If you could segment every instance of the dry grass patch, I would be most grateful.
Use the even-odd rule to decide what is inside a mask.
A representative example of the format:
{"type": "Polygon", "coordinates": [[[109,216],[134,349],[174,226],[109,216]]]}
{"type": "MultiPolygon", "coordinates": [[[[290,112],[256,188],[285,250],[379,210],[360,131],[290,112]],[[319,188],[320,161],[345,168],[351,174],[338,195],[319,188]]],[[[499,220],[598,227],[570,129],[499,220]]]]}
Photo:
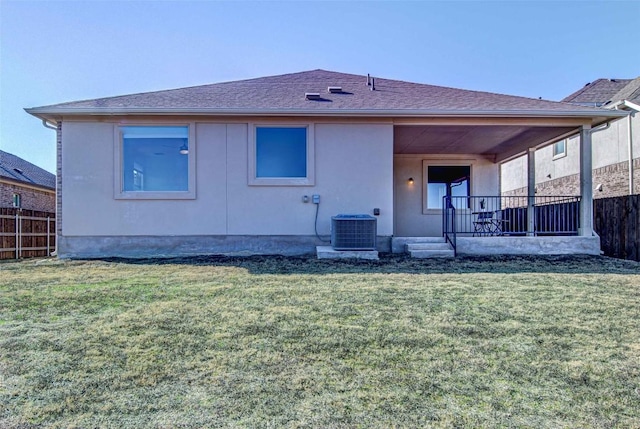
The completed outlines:
{"type": "Polygon", "coordinates": [[[300,258],[202,258],[156,261],[27,261],[0,264],[0,427],[114,427],[187,428],[210,427],[454,427],[465,426],[570,427],[640,427],[640,264],[606,258],[490,258],[432,262],[389,257],[377,262],[331,262],[300,258]]]}

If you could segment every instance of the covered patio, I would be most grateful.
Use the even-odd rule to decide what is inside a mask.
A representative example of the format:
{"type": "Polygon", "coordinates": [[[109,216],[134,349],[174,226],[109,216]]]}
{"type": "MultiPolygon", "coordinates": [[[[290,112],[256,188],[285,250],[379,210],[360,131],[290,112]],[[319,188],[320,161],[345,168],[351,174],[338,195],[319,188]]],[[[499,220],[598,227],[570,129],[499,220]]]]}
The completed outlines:
{"type": "Polygon", "coordinates": [[[490,117],[403,119],[394,121],[394,206],[395,210],[393,252],[403,252],[419,245],[427,249],[427,243],[437,243],[441,250],[443,241],[456,254],[582,253],[600,254],[599,239],[593,230],[592,207],[593,196],[591,150],[591,131],[609,121],[611,117],[593,117],[593,113],[561,117],[557,115],[544,114],[521,116],[511,112],[501,117],[490,117]],[[580,137],[580,195],[549,196],[535,194],[535,150],[577,133],[580,137]],[[500,186],[500,163],[526,154],[528,162],[528,191],[525,197],[502,197],[500,186]]]}

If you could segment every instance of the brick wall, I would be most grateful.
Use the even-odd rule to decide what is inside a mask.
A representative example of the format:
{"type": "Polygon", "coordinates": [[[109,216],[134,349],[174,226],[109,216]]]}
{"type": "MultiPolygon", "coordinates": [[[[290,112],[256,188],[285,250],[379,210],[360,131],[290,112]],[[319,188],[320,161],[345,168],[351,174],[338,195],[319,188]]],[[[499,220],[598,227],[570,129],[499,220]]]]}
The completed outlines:
{"type": "MultiPolygon", "coordinates": [[[[594,188],[593,195],[594,199],[622,196],[629,194],[628,183],[628,161],[610,165],[599,168],[593,170],[593,175],[592,180],[594,188]],[[594,190],[598,184],[602,184],[602,191],[594,190]]],[[[579,180],[579,174],[572,175],[550,180],[536,184],[537,194],[554,196],[565,195],[580,195],[579,180]]],[[[640,194],[640,157],[634,160],[634,190],[633,194],[640,194]]],[[[524,187],[501,193],[506,196],[526,196],[528,188],[524,187]]]]}
{"type": "Polygon", "coordinates": [[[13,207],[13,194],[20,194],[21,200],[21,206],[23,209],[40,211],[53,213],[55,210],[56,204],[55,206],[56,199],[54,191],[44,191],[38,190],[28,187],[21,186],[17,184],[10,184],[2,182],[0,185],[0,207],[13,207]]]}

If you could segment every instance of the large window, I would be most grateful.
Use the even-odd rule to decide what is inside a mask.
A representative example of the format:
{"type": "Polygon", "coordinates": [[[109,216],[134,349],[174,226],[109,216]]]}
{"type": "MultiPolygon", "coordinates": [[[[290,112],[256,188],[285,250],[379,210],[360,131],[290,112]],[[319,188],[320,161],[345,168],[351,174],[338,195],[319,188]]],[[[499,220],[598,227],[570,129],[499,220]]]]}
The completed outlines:
{"type": "Polygon", "coordinates": [[[189,136],[189,126],[123,126],[118,128],[119,139],[116,143],[117,164],[116,197],[123,198],[195,198],[194,165],[194,145],[189,136]]]}
{"type": "Polygon", "coordinates": [[[310,125],[300,126],[265,126],[257,125],[254,129],[254,138],[250,145],[250,172],[249,183],[253,185],[313,185],[313,138],[310,125]]]}
{"type": "MultiPolygon", "coordinates": [[[[427,209],[443,209],[443,197],[447,196],[458,197],[466,197],[470,196],[470,166],[447,166],[431,165],[427,167],[427,209]]],[[[452,203],[456,209],[468,208],[468,199],[460,198],[453,198],[452,203]]]]}

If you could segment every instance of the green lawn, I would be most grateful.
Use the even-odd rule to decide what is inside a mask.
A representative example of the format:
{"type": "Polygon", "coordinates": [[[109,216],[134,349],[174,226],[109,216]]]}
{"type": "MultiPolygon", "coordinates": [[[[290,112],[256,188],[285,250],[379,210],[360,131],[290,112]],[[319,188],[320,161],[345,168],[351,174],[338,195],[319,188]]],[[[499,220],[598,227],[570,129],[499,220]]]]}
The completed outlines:
{"type": "Polygon", "coordinates": [[[385,256],[380,262],[333,262],[291,258],[202,258],[158,261],[70,261],[44,260],[0,263],[0,428],[87,428],[316,427],[529,427],[533,428],[640,427],[640,263],[595,257],[459,259],[433,262],[385,256]]]}

